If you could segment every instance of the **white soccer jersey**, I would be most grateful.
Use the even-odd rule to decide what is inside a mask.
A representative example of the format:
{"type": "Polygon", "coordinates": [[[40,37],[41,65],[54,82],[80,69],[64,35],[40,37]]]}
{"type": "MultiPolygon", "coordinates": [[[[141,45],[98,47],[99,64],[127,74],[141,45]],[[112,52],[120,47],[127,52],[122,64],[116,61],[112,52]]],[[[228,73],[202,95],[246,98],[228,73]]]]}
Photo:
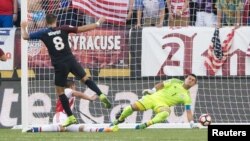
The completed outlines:
{"type": "MultiPolygon", "coordinates": [[[[64,110],[63,109],[60,99],[58,99],[56,105],[56,113],[53,118],[53,124],[62,124],[67,118],[67,116],[64,110]]],[[[71,109],[73,109],[75,100],[75,97],[72,95],[73,91],[72,89],[68,88],[67,87],[64,91],[65,94],[69,100],[69,104],[71,109]]]]}

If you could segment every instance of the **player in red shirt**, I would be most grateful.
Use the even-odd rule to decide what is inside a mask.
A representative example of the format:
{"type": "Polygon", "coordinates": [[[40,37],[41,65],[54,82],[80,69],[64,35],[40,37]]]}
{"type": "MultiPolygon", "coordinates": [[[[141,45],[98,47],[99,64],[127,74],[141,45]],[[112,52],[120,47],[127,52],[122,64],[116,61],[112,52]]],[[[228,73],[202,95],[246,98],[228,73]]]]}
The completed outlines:
{"type": "Polygon", "coordinates": [[[17,17],[18,7],[17,0],[0,0],[0,27],[13,27],[13,21],[14,23],[17,19],[17,17]]]}

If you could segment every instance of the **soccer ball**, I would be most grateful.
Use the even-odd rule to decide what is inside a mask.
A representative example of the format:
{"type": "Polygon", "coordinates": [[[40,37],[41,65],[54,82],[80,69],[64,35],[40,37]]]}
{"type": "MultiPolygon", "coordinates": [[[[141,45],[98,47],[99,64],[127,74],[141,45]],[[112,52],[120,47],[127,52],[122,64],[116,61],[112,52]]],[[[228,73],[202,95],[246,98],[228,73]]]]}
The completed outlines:
{"type": "Polygon", "coordinates": [[[199,118],[199,122],[202,124],[200,125],[207,126],[211,124],[211,116],[208,114],[202,114],[199,118]]]}

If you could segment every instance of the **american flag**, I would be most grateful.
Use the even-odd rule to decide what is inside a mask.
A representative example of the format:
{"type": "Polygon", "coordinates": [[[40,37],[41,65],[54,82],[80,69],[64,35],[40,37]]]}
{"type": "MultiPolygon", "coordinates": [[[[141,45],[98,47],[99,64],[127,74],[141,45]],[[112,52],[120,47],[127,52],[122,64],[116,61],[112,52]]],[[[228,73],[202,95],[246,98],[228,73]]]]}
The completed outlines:
{"type": "Polygon", "coordinates": [[[94,17],[99,18],[103,16],[105,16],[108,23],[110,23],[118,25],[125,25],[126,23],[127,13],[129,2],[129,0],[72,0],[72,6],[79,9],[86,14],[87,14],[94,17]]]}
{"type": "Polygon", "coordinates": [[[210,45],[208,50],[207,51],[207,56],[205,57],[205,61],[204,63],[206,68],[208,72],[208,75],[215,75],[215,74],[217,71],[224,63],[227,59],[230,54],[229,51],[232,45],[232,40],[234,36],[235,30],[234,28],[231,33],[228,34],[226,39],[224,40],[222,44],[221,44],[219,36],[219,30],[217,27],[214,32],[214,34],[212,38],[212,41],[210,45]]]}

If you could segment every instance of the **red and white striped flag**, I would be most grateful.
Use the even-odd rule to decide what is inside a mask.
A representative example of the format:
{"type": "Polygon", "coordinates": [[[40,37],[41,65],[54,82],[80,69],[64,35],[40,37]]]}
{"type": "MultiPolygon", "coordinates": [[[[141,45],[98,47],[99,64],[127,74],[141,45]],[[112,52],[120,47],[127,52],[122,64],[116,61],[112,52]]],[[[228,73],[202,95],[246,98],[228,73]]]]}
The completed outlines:
{"type": "Polygon", "coordinates": [[[79,9],[86,14],[87,14],[94,17],[99,18],[103,16],[105,16],[108,23],[110,23],[118,25],[125,25],[126,23],[127,13],[129,2],[129,0],[72,0],[72,6],[79,9]]]}
{"type": "Polygon", "coordinates": [[[215,74],[217,71],[224,63],[227,59],[230,54],[229,51],[231,48],[232,44],[232,40],[234,36],[235,30],[234,28],[231,33],[228,34],[226,39],[223,42],[221,46],[219,35],[219,29],[216,28],[214,34],[212,38],[212,43],[211,43],[207,52],[207,56],[205,56],[205,61],[204,63],[206,68],[208,72],[208,75],[215,75],[215,74]]]}

